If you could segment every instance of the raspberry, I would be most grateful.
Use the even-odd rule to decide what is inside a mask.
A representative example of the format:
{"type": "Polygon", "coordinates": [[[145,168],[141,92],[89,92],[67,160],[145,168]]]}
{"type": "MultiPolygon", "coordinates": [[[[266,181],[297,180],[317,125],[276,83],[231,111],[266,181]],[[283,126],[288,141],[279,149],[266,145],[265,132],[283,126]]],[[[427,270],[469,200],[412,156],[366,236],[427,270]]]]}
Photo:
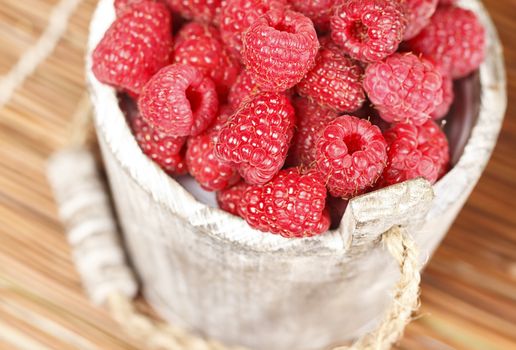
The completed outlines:
{"type": "Polygon", "coordinates": [[[131,121],[131,126],[136,140],[143,152],[161,167],[167,173],[171,175],[183,175],[187,173],[187,166],[184,160],[184,145],[186,141],[186,137],[177,137],[171,136],[153,129],[142,119],[140,115],[136,115],[131,121]]]}
{"type": "Polygon", "coordinates": [[[407,26],[405,31],[404,40],[407,40],[417,35],[430,21],[430,19],[435,12],[438,4],[439,0],[405,0],[405,12],[407,20],[407,26]]]}
{"type": "Polygon", "coordinates": [[[170,63],[172,51],[171,16],[165,4],[147,1],[131,5],[131,11],[126,11],[112,23],[93,52],[93,61],[92,70],[98,80],[103,83],[113,86],[118,89],[126,91],[137,96],[146,82],[161,68],[170,63]]]}
{"type": "Polygon", "coordinates": [[[348,0],[335,8],[334,13],[331,19],[331,36],[334,42],[343,48],[345,52],[355,59],[366,62],[373,62],[381,60],[395,52],[403,37],[406,25],[406,21],[401,4],[397,1],[385,0],[348,0]]]}
{"type": "Polygon", "coordinates": [[[251,184],[260,185],[269,181],[283,166],[294,130],[295,116],[294,110],[289,101],[283,94],[269,92],[256,95],[241,106],[238,110],[221,129],[216,147],[216,155],[223,160],[233,162],[246,182],[251,184]]]}
{"type": "Polygon", "coordinates": [[[365,95],[362,84],[363,69],[359,64],[348,57],[340,53],[338,48],[334,44],[328,43],[320,50],[316,60],[316,64],[297,85],[297,90],[299,94],[312,100],[325,107],[333,109],[339,112],[351,112],[359,109],[365,100],[365,95]]]}
{"type": "Polygon", "coordinates": [[[114,0],[114,6],[117,17],[119,17],[132,6],[137,3],[143,2],[149,0],[114,0]]]}
{"type": "Polygon", "coordinates": [[[230,163],[218,159],[214,154],[214,146],[217,139],[216,132],[207,132],[194,137],[190,137],[187,144],[186,160],[190,173],[205,190],[210,191],[214,191],[223,189],[232,184],[238,181],[239,177],[238,173],[234,170],[230,163]]]}
{"type": "Polygon", "coordinates": [[[145,85],[139,98],[138,105],[144,119],[154,128],[173,136],[180,136],[197,135],[207,128],[216,115],[218,108],[218,101],[214,83],[208,78],[203,76],[199,70],[189,65],[173,64],[162,69],[145,85]]]}
{"type": "Polygon", "coordinates": [[[179,32],[176,38],[174,50],[174,61],[177,63],[188,64],[198,69],[203,74],[211,78],[216,85],[220,96],[225,97],[229,89],[236,79],[240,69],[239,63],[226,52],[217,29],[211,26],[193,22],[185,25],[179,32]]]}
{"type": "Polygon", "coordinates": [[[298,83],[313,66],[319,46],[316,32],[310,19],[296,12],[288,10],[283,11],[271,10],[257,20],[249,27],[244,36],[242,53],[243,61],[247,68],[255,77],[261,89],[269,91],[284,91],[298,83]]]}
{"type": "Polygon", "coordinates": [[[330,222],[329,215],[325,207],[325,203],[327,192],[323,181],[319,174],[315,172],[303,174],[296,168],[290,168],[279,172],[271,181],[262,186],[249,186],[245,192],[242,201],[243,206],[240,212],[249,225],[257,229],[290,238],[297,237],[308,237],[323,233],[329,228],[330,222]]]}
{"type": "Polygon", "coordinates": [[[229,116],[229,112],[226,108],[219,117],[216,122],[211,128],[200,135],[189,138],[187,143],[186,162],[190,173],[205,190],[210,191],[214,191],[221,190],[237,182],[240,178],[236,170],[232,167],[231,163],[221,160],[215,156],[215,145],[217,141],[218,131],[227,120],[229,116]]]}
{"type": "Polygon", "coordinates": [[[333,10],[334,5],[338,0],[290,0],[291,5],[294,10],[299,12],[311,19],[318,30],[325,32],[330,29],[330,20],[333,10]]]}
{"type": "Polygon", "coordinates": [[[217,14],[220,10],[220,0],[166,0],[167,3],[173,11],[178,13],[185,18],[191,20],[196,20],[204,22],[212,22],[215,18],[217,14]]]}
{"type": "Polygon", "coordinates": [[[422,54],[429,59],[439,64],[443,69],[443,74],[450,74],[453,79],[464,77],[478,68],[484,59],[485,55],[485,30],[482,25],[477,19],[474,13],[469,10],[451,6],[443,6],[438,8],[430,22],[415,38],[411,39],[408,43],[412,50],[422,54]]]}
{"type": "Polygon", "coordinates": [[[448,142],[445,135],[439,127],[434,121],[430,120],[420,126],[403,123],[397,124],[384,133],[387,143],[389,144],[387,165],[378,183],[378,187],[383,187],[419,177],[424,177],[433,184],[444,171],[449,161],[449,153],[448,142]]]}
{"type": "Polygon", "coordinates": [[[221,8],[220,25],[220,29],[223,40],[236,56],[239,57],[242,49],[242,35],[258,18],[273,8],[279,10],[284,9],[286,0],[223,0],[221,8]]]}
{"type": "Polygon", "coordinates": [[[249,73],[247,70],[243,70],[237,78],[234,84],[231,86],[228,97],[228,101],[231,107],[236,110],[243,102],[248,100],[251,96],[259,92],[260,92],[259,88],[253,74],[249,73]]]}
{"type": "Polygon", "coordinates": [[[305,167],[309,167],[314,164],[316,158],[315,145],[317,132],[338,116],[336,112],[322,107],[304,98],[298,98],[293,101],[293,105],[295,109],[297,121],[297,128],[293,138],[289,154],[288,165],[300,165],[305,167]]]}
{"type": "Polygon", "coordinates": [[[442,77],[430,61],[410,53],[396,53],[381,62],[377,62],[369,65],[366,70],[363,86],[371,101],[379,111],[381,117],[388,122],[409,122],[420,125],[430,118],[430,114],[442,103],[443,97],[442,77]]]}
{"type": "Polygon", "coordinates": [[[232,214],[237,216],[241,216],[240,212],[243,206],[242,200],[245,192],[250,185],[249,185],[243,181],[241,181],[236,184],[230,187],[217,192],[216,196],[219,207],[224,210],[232,214]]]}
{"type": "Polygon", "coordinates": [[[441,104],[437,106],[433,113],[431,115],[432,119],[439,119],[445,116],[448,112],[452,104],[454,99],[453,81],[448,75],[443,75],[443,99],[441,104]]]}
{"type": "Polygon", "coordinates": [[[346,199],[365,192],[369,188],[373,185],[381,174],[385,166],[387,158],[386,150],[387,146],[379,128],[368,121],[347,115],[335,119],[319,132],[319,137],[316,144],[317,167],[326,180],[328,189],[333,196],[346,199]]]}

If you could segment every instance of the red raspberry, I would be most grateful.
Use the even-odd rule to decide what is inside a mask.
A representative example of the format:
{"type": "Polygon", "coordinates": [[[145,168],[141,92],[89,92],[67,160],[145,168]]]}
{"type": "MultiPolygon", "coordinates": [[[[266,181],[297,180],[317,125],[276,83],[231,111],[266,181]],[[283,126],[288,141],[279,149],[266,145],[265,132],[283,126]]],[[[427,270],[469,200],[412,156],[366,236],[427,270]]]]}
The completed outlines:
{"type": "Polygon", "coordinates": [[[173,136],[180,136],[197,135],[207,128],[216,115],[218,108],[218,101],[214,83],[208,78],[203,76],[199,70],[189,65],[173,64],[162,69],[145,85],[140,96],[138,103],[143,118],[154,128],[173,136]]]}
{"type": "Polygon", "coordinates": [[[219,129],[224,125],[230,115],[230,110],[225,109],[211,128],[200,135],[189,138],[187,143],[186,162],[190,173],[203,188],[208,191],[214,191],[221,190],[237,182],[240,178],[236,170],[232,167],[231,163],[221,160],[215,156],[215,145],[217,141],[219,129]]]}
{"type": "Polygon", "coordinates": [[[432,119],[439,119],[445,116],[449,111],[454,99],[453,81],[448,75],[443,75],[443,98],[442,102],[434,111],[431,115],[432,119]]]}
{"type": "Polygon", "coordinates": [[[176,137],[168,135],[153,129],[142,119],[140,115],[136,115],[131,122],[131,126],[136,140],[143,152],[161,167],[167,173],[171,175],[183,175],[187,173],[187,166],[184,160],[184,150],[183,146],[186,141],[186,137],[176,137]]]}
{"type": "Polygon", "coordinates": [[[218,31],[215,27],[201,24],[195,22],[191,22],[183,27],[179,32],[176,38],[174,53],[174,61],[177,63],[188,64],[200,70],[202,74],[211,78],[216,85],[220,96],[225,97],[229,89],[236,79],[240,69],[240,64],[226,52],[218,31]]]}
{"type": "Polygon", "coordinates": [[[421,53],[426,57],[434,62],[438,63],[443,69],[443,74],[450,74],[453,79],[464,77],[478,68],[484,59],[485,55],[485,30],[472,11],[454,6],[443,6],[438,8],[428,25],[414,38],[408,42],[409,46],[416,52],[421,53]]]}
{"type": "Polygon", "coordinates": [[[337,3],[337,0],[290,0],[290,5],[291,3],[293,9],[301,13],[311,19],[318,30],[325,32],[330,29],[330,20],[333,10],[335,3],[337,3]]]}
{"type": "Polygon", "coordinates": [[[243,40],[243,48],[242,53],[243,61],[247,68],[255,77],[261,89],[269,91],[284,91],[298,83],[313,66],[319,46],[316,32],[310,19],[296,12],[288,10],[283,11],[271,10],[254,22],[245,33],[243,40]]]}
{"type": "Polygon", "coordinates": [[[329,228],[330,222],[329,215],[325,207],[325,203],[327,192],[323,181],[319,174],[315,172],[303,174],[296,168],[290,168],[279,172],[271,181],[262,186],[250,186],[245,192],[242,202],[243,206],[240,212],[249,225],[257,229],[290,238],[297,237],[309,237],[323,233],[329,228]]]}
{"type": "Polygon", "coordinates": [[[217,138],[217,132],[206,132],[202,134],[194,137],[190,137],[187,144],[186,160],[190,173],[205,190],[210,191],[215,191],[223,189],[232,184],[238,181],[239,177],[238,173],[234,170],[230,163],[218,159],[214,154],[214,148],[217,138]]]}
{"type": "Polygon", "coordinates": [[[220,208],[232,214],[237,216],[241,216],[240,212],[243,206],[242,200],[245,192],[251,185],[249,185],[243,181],[240,182],[230,187],[217,192],[217,201],[220,208]]]}
{"type": "Polygon", "coordinates": [[[331,19],[331,36],[335,43],[343,48],[345,52],[355,59],[366,62],[373,62],[381,60],[395,52],[403,38],[406,25],[406,19],[400,2],[388,0],[348,0],[335,8],[334,13],[331,19]]]}
{"type": "Polygon", "coordinates": [[[191,20],[196,20],[204,22],[212,22],[215,18],[217,14],[220,10],[221,0],[165,0],[173,11],[178,13],[185,18],[191,20]]]}
{"type": "Polygon", "coordinates": [[[280,10],[285,7],[286,0],[223,0],[221,8],[220,25],[220,29],[223,40],[237,57],[239,57],[242,49],[242,35],[258,18],[267,12],[272,9],[280,10]]]}
{"type": "Polygon", "coordinates": [[[320,51],[316,59],[316,64],[297,85],[297,90],[299,94],[312,100],[323,106],[339,112],[351,112],[359,109],[365,100],[365,95],[362,85],[363,69],[357,62],[342,54],[336,46],[329,41],[320,51]]]}
{"type": "Polygon", "coordinates": [[[320,131],[316,146],[317,165],[319,170],[326,179],[328,189],[333,196],[346,199],[365,192],[369,188],[373,185],[381,174],[385,166],[387,158],[386,149],[387,145],[379,128],[366,120],[347,115],[335,119],[320,131]]]}
{"type": "Polygon", "coordinates": [[[119,17],[133,5],[144,1],[150,1],[148,0],[114,0],[114,6],[117,17],[119,17]]]}
{"type": "Polygon", "coordinates": [[[439,127],[434,121],[430,120],[420,126],[402,123],[395,125],[385,133],[385,139],[389,145],[387,165],[378,183],[378,187],[383,187],[419,177],[423,177],[432,183],[436,181],[440,175],[446,168],[449,161],[449,153],[448,142],[445,135],[439,127]]]}
{"type": "Polygon", "coordinates": [[[404,4],[405,6],[405,12],[407,20],[407,26],[405,31],[404,40],[410,39],[417,35],[430,21],[430,19],[435,12],[438,4],[438,0],[405,0],[404,4]]]}
{"type": "Polygon", "coordinates": [[[228,101],[231,107],[236,110],[243,102],[248,100],[252,96],[260,91],[253,74],[249,73],[247,70],[243,70],[237,78],[234,84],[231,86],[228,97],[228,101]]]}
{"type": "Polygon", "coordinates": [[[410,53],[396,53],[381,62],[377,62],[369,65],[366,70],[363,86],[371,101],[375,106],[383,119],[389,122],[410,122],[420,126],[430,118],[430,114],[442,103],[443,97],[442,77],[430,61],[410,53]]]}
{"type": "Polygon", "coordinates": [[[288,165],[300,165],[306,167],[310,167],[315,163],[316,157],[315,142],[318,131],[328,124],[331,121],[338,117],[337,113],[331,110],[322,107],[315,103],[303,98],[298,98],[293,101],[293,105],[295,109],[297,122],[297,128],[293,138],[289,154],[288,165]]]}
{"type": "Polygon", "coordinates": [[[221,129],[216,147],[216,154],[223,160],[232,162],[237,166],[238,170],[245,181],[251,184],[261,185],[269,181],[283,166],[294,130],[295,116],[294,110],[289,101],[283,94],[270,92],[268,93],[260,93],[241,106],[238,110],[221,129]]]}
{"type": "Polygon", "coordinates": [[[126,11],[118,18],[112,24],[93,52],[93,61],[92,70],[98,80],[103,83],[111,85],[118,89],[126,91],[137,96],[146,82],[161,68],[170,63],[172,51],[171,16],[166,6],[160,3],[146,1],[132,5],[131,11],[126,11]]]}

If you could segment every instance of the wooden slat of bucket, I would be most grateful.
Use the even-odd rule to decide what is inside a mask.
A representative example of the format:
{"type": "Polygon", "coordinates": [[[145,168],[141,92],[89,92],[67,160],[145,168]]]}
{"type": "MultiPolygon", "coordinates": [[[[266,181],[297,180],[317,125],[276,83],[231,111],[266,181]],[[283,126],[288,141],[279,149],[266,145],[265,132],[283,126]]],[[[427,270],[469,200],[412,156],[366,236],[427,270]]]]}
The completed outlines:
{"type": "MultiPolygon", "coordinates": [[[[96,0],[84,0],[73,16],[65,36],[52,56],[44,62],[16,93],[8,105],[0,111],[0,349],[23,349],[23,343],[35,345],[42,349],[129,349],[141,349],[141,345],[131,341],[120,331],[103,310],[95,309],[83,295],[79,280],[71,262],[68,248],[44,174],[45,158],[64,144],[68,131],[68,122],[84,93],[83,76],[83,60],[89,18],[95,6],[96,0]],[[1,335],[4,330],[12,331],[9,338],[1,335]]],[[[399,345],[399,349],[516,349],[516,258],[516,216],[514,211],[516,194],[516,166],[513,153],[516,146],[516,108],[510,104],[508,114],[499,143],[485,174],[456,223],[424,273],[421,317],[408,327],[405,337],[399,345]]],[[[48,15],[58,0],[30,0],[24,1],[0,0],[0,74],[7,72],[24,50],[34,43],[47,23],[48,15]]],[[[516,45],[513,39],[516,28],[512,15],[516,10],[516,5],[510,0],[485,2],[498,26],[505,48],[507,61],[510,101],[516,99],[516,45]]],[[[149,312],[144,303],[139,305],[149,312]]]]}

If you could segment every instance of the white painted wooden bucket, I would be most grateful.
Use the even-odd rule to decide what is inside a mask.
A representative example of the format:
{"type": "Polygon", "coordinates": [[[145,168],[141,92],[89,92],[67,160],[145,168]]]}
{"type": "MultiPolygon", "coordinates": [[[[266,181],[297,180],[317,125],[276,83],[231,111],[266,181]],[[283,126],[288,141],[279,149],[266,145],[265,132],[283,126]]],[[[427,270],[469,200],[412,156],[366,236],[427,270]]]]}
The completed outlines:
{"type": "MultiPolygon", "coordinates": [[[[213,203],[213,195],[193,190],[192,181],[182,180],[183,186],[168,176],[141,152],[127,125],[113,89],[98,82],[91,72],[91,61],[88,57],[88,78],[96,115],[96,128],[113,195],[129,256],[140,278],[145,297],[165,319],[230,344],[238,344],[261,350],[275,350],[293,348],[300,350],[319,349],[331,344],[348,342],[375,326],[392,297],[389,293],[399,273],[379,243],[380,235],[395,225],[404,225],[414,238],[422,251],[421,262],[426,262],[446,233],[480,176],[494,147],[506,106],[505,77],[501,48],[494,27],[480,2],[473,0],[463,0],[460,4],[475,11],[488,30],[488,55],[478,74],[460,83],[454,117],[446,128],[451,140],[453,169],[433,186],[422,180],[414,180],[374,192],[351,200],[339,228],[317,237],[304,239],[287,239],[251,229],[243,220],[204,203],[213,203]],[[197,200],[185,187],[196,193],[197,200]]],[[[115,17],[112,0],[100,0],[91,27],[89,46],[91,51],[115,17]]]]}

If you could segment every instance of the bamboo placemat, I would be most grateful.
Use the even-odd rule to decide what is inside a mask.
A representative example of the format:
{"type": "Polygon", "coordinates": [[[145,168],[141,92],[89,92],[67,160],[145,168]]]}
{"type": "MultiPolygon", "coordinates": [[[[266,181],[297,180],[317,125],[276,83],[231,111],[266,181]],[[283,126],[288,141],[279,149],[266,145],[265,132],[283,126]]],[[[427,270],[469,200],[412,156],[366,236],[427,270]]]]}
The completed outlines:
{"type": "MultiPolygon", "coordinates": [[[[144,349],[141,345],[131,341],[122,333],[103,310],[93,307],[84,296],[70,258],[70,253],[57,217],[55,205],[44,175],[45,158],[65,143],[70,118],[87,96],[84,89],[84,56],[89,19],[96,4],[96,0],[83,0],[73,16],[65,35],[54,52],[15,93],[12,99],[0,112],[0,349],[87,349],[144,349]]],[[[507,118],[494,155],[482,179],[447,237],[427,268],[423,277],[421,316],[409,326],[399,349],[464,349],[473,350],[516,349],[516,163],[514,153],[516,149],[516,108],[510,103],[507,118]]],[[[0,75],[6,73],[16,62],[22,53],[34,43],[47,25],[48,17],[58,0],[0,0],[0,75]]],[[[515,0],[490,0],[485,2],[496,23],[505,46],[509,87],[509,101],[516,99],[516,21],[513,17],[516,7],[515,0]]]]}

